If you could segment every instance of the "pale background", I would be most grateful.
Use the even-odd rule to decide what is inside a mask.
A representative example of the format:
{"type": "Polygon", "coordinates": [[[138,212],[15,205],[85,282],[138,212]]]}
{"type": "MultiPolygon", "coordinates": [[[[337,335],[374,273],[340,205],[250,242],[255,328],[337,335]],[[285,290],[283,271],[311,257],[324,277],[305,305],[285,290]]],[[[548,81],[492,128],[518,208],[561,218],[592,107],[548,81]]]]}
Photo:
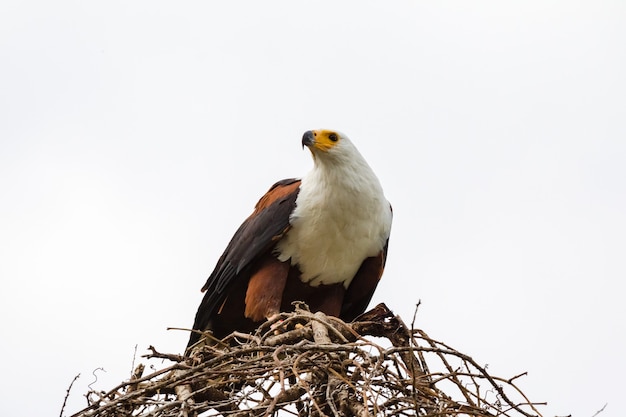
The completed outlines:
{"type": "Polygon", "coordinates": [[[543,415],[590,417],[607,402],[603,416],[623,416],[626,335],[623,281],[626,277],[626,1],[464,1],[324,2],[4,1],[0,7],[0,226],[1,412],[3,416],[58,415],[69,382],[80,373],[64,414],[80,409],[94,369],[101,367],[95,388],[109,389],[129,375],[136,344],[141,355],[151,343],[161,351],[182,352],[188,335],[165,327],[190,327],[201,296],[199,289],[237,226],[248,215],[259,196],[277,179],[303,175],[311,166],[311,157],[299,147],[303,131],[321,127],[339,129],[352,138],[378,174],[395,213],[387,271],[372,304],[383,301],[410,322],[416,301],[422,300],[416,325],[488,366],[491,373],[507,377],[529,371],[519,384],[534,401],[549,401],[543,415]]]}

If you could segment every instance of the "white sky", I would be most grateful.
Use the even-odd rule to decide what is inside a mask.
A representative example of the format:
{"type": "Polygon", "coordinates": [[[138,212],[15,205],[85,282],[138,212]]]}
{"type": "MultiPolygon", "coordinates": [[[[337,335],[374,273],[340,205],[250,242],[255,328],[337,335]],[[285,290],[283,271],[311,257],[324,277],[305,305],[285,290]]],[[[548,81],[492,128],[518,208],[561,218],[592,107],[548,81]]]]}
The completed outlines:
{"type": "Polygon", "coordinates": [[[65,414],[81,409],[93,369],[102,367],[96,388],[109,389],[128,376],[136,344],[141,355],[151,343],[161,351],[182,352],[188,335],[165,327],[190,327],[201,296],[199,290],[230,237],[264,191],[277,179],[302,175],[312,166],[309,154],[299,148],[303,131],[323,127],[341,130],[352,138],[380,177],[395,213],[387,272],[372,303],[383,302],[410,322],[416,301],[422,300],[416,325],[486,365],[492,373],[506,378],[528,370],[520,385],[533,401],[549,401],[543,415],[591,416],[608,401],[604,416],[622,416],[626,343],[623,281],[626,275],[626,3],[619,1],[427,1],[363,2],[302,2],[4,1],[0,7],[0,321],[2,327],[0,395],[3,416],[58,415],[68,384],[81,372],[65,414]]]}

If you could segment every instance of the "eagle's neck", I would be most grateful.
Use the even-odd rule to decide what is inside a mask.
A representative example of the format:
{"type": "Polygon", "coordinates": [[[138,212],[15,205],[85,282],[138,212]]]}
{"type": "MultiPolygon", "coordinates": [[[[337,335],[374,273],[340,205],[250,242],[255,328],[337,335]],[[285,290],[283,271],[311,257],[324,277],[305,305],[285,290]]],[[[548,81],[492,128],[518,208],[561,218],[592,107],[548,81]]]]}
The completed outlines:
{"type": "Polygon", "coordinates": [[[305,189],[308,185],[312,183],[312,187],[317,187],[330,192],[366,193],[365,198],[374,197],[383,194],[382,188],[378,179],[363,157],[359,154],[355,153],[350,160],[343,161],[341,156],[334,157],[333,159],[324,159],[319,157],[315,159],[315,163],[313,168],[303,180],[303,185],[305,189]]]}

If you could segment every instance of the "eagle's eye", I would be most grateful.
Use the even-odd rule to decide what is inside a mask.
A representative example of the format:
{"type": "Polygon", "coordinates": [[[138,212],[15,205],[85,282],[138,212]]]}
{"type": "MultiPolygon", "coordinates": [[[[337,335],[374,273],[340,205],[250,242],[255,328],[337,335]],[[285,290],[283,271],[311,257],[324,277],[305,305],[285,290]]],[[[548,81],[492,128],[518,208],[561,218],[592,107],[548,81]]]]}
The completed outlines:
{"type": "Polygon", "coordinates": [[[330,140],[334,142],[338,141],[338,135],[335,133],[330,133],[328,137],[330,140]]]}

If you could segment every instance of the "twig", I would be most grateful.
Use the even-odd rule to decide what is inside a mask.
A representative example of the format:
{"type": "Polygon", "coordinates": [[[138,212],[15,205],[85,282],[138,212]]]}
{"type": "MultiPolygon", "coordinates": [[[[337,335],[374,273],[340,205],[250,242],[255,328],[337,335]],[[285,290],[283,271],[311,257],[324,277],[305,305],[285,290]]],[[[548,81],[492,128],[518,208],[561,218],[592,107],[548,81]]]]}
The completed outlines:
{"type": "Polygon", "coordinates": [[[69,386],[67,389],[61,409],[59,416],[62,417],[68,399],[73,385],[78,378],[80,377],[80,373],[74,377],[69,386]]]}
{"type": "Polygon", "coordinates": [[[180,355],[174,354],[166,354],[158,352],[151,344],[148,348],[151,352],[150,354],[144,355],[141,357],[150,358],[156,358],[165,359],[169,360],[173,362],[182,362],[184,359],[184,357],[180,355]]]}
{"type": "Polygon", "coordinates": [[[595,413],[594,413],[592,417],[595,417],[605,410],[605,409],[608,404],[609,403],[605,403],[605,405],[595,413]]]}
{"type": "Polygon", "coordinates": [[[92,385],[94,385],[98,380],[96,373],[98,371],[106,372],[105,368],[99,367],[92,371],[92,375],[94,376],[94,381],[89,384],[88,387],[91,391],[92,389],[92,385]]]}
{"type": "Polygon", "coordinates": [[[137,350],[138,346],[139,345],[135,344],[134,349],[132,361],[131,365],[131,369],[130,373],[131,377],[132,378],[136,370],[135,363],[135,362],[137,355],[137,350]]]}

